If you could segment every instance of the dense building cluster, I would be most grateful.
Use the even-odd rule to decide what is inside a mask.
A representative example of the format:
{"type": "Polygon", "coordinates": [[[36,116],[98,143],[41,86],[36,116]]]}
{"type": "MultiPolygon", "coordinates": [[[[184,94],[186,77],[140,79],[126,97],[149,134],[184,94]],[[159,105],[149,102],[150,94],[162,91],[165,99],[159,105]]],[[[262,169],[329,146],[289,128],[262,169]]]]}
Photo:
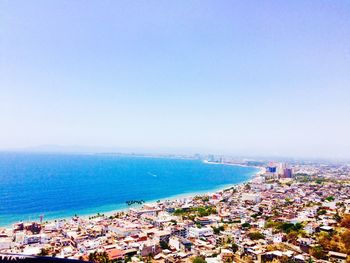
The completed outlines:
{"type": "Polygon", "coordinates": [[[12,228],[0,228],[0,252],[72,258],[98,262],[116,261],[147,262],[206,262],[210,263],[223,262],[350,262],[350,167],[346,165],[295,164],[289,165],[266,163],[261,172],[248,182],[211,194],[161,201],[152,204],[148,203],[128,210],[107,215],[101,214],[88,217],[75,217],[68,219],[41,223],[35,222],[14,224],[12,228]]]}

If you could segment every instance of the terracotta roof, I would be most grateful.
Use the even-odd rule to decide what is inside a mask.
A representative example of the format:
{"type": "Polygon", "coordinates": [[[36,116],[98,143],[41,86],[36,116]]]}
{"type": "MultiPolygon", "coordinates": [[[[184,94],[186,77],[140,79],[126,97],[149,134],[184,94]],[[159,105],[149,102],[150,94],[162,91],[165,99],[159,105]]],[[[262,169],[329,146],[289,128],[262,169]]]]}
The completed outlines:
{"type": "Polygon", "coordinates": [[[119,259],[117,258],[122,258],[124,255],[124,251],[117,249],[111,249],[106,251],[108,255],[110,260],[119,259]]]}

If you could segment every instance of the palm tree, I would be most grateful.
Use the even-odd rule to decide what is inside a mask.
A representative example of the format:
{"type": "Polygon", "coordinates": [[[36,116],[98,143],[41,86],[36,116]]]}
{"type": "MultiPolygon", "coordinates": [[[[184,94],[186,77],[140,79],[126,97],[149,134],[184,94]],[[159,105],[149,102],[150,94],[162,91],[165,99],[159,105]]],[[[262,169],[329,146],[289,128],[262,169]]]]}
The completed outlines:
{"type": "Polygon", "coordinates": [[[108,254],[104,251],[105,252],[95,252],[97,251],[94,252],[89,254],[89,261],[99,263],[108,263],[110,262],[108,254]]]}
{"type": "Polygon", "coordinates": [[[97,252],[96,251],[94,252],[89,254],[89,261],[94,262],[96,262],[97,256],[97,252]]]}

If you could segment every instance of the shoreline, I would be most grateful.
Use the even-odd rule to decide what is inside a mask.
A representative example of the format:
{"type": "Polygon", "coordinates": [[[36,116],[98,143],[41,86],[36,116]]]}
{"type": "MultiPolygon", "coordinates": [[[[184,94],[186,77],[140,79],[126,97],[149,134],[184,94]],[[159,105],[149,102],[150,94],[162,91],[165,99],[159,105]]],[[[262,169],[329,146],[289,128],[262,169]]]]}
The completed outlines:
{"type": "MultiPolygon", "coordinates": [[[[259,169],[251,175],[247,176],[243,182],[237,183],[222,185],[210,190],[206,190],[195,192],[191,192],[178,194],[167,197],[151,200],[146,201],[142,205],[138,205],[130,207],[123,207],[106,211],[103,211],[103,206],[99,207],[102,209],[95,208],[98,210],[93,213],[88,213],[79,215],[77,212],[76,215],[78,217],[87,220],[100,214],[100,216],[107,217],[115,215],[117,213],[130,211],[128,210],[133,209],[141,209],[143,205],[148,204],[148,205],[156,203],[158,201],[162,202],[171,201],[175,201],[183,199],[191,199],[198,195],[210,195],[214,194],[218,192],[224,191],[233,187],[245,184],[251,182],[253,179],[258,177],[266,171],[264,167],[244,165],[243,164],[225,163],[212,162],[205,160],[201,161],[206,164],[217,165],[226,165],[242,167],[249,167],[259,169]]],[[[50,218],[48,220],[44,220],[42,224],[46,224],[62,220],[69,220],[75,217],[75,215],[71,215],[67,216],[50,218]]],[[[38,222],[38,220],[24,220],[11,223],[7,225],[0,225],[0,229],[6,229],[10,228],[15,224],[21,223],[38,222]]],[[[90,209],[95,210],[94,207],[90,209]]]]}

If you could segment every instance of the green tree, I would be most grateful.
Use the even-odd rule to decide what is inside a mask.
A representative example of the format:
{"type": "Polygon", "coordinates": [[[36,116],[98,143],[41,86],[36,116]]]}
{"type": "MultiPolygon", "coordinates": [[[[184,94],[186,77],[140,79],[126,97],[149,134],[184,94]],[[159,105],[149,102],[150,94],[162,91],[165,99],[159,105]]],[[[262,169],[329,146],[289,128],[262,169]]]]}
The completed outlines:
{"type": "Polygon", "coordinates": [[[298,232],[293,230],[294,231],[290,231],[287,235],[287,240],[291,243],[295,243],[297,240],[298,236],[298,232]]]}
{"type": "Polygon", "coordinates": [[[183,209],[179,208],[174,211],[174,215],[178,215],[176,216],[181,215],[187,214],[185,213],[187,212],[183,209]]]}
{"type": "Polygon", "coordinates": [[[221,226],[217,227],[212,227],[213,229],[214,234],[216,234],[216,235],[220,234],[221,231],[224,231],[224,226],[221,226]]]}
{"type": "Polygon", "coordinates": [[[105,251],[103,252],[95,252],[97,251],[94,252],[89,254],[89,261],[97,263],[110,263],[111,261],[109,259],[108,255],[105,251]]]}
{"type": "Polygon", "coordinates": [[[288,234],[289,232],[294,231],[298,232],[299,231],[303,228],[302,224],[300,223],[292,224],[294,223],[282,223],[281,225],[277,225],[277,228],[288,234]]]}
{"type": "Polygon", "coordinates": [[[236,243],[232,243],[231,248],[234,253],[238,251],[238,245],[236,243]]]}
{"type": "Polygon", "coordinates": [[[258,232],[250,232],[248,235],[251,240],[255,240],[264,239],[265,237],[262,233],[258,232]]]}
{"type": "Polygon", "coordinates": [[[342,232],[341,239],[343,244],[346,251],[345,252],[350,255],[350,230],[346,230],[343,234],[342,232]]]}
{"type": "Polygon", "coordinates": [[[317,215],[320,216],[320,215],[324,215],[328,212],[324,209],[321,209],[317,211],[317,215]]]}
{"type": "Polygon", "coordinates": [[[153,257],[154,257],[153,253],[149,253],[147,257],[147,262],[152,262],[153,257]]]}
{"type": "Polygon", "coordinates": [[[331,202],[335,200],[336,199],[332,196],[327,196],[329,197],[325,198],[327,201],[331,202]]]}
{"type": "Polygon", "coordinates": [[[242,228],[250,228],[250,224],[246,222],[247,223],[243,223],[242,225],[242,228]]]}
{"type": "Polygon", "coordinates": [[[310,254],[316,258],[319,259],[324,259],[326,255],[322,247],[320,246],[314,246],[316,247],[312,247],[310,250],[310,254]]]}
{"type": "Polygon", "coordinates": [[[334,215],[333,219],[334,217],[334,221],[335,219],[338,223],[341,222],[342,218],[340,216],[338,212],[334,215]]]}
{"type": "Polygon", "coordinates": [[[196,256],[192,261],[192,263],[206,263],[205,259],[199,256],[196,256]]]}
{"type": "Polygon", "coordinates": [[[168,243],[162,240],[162,241],[159,242],[160,247],[163,249],[169,249],[169,247],[168,243]]]}
{"type": "Polygon", "coordinates": [[[341,226],[346,228],[350,229],[350,216],[349,214],[345,214],[347,215],[344,215],[341,221],[341,226]]]}
{"type": "Polygon", "coordinates": [[[42,256],[47,256],[48,255],[50,250],[46,248],[41,248],[41,250],[39,254],[37,255],[42,256]]]}

